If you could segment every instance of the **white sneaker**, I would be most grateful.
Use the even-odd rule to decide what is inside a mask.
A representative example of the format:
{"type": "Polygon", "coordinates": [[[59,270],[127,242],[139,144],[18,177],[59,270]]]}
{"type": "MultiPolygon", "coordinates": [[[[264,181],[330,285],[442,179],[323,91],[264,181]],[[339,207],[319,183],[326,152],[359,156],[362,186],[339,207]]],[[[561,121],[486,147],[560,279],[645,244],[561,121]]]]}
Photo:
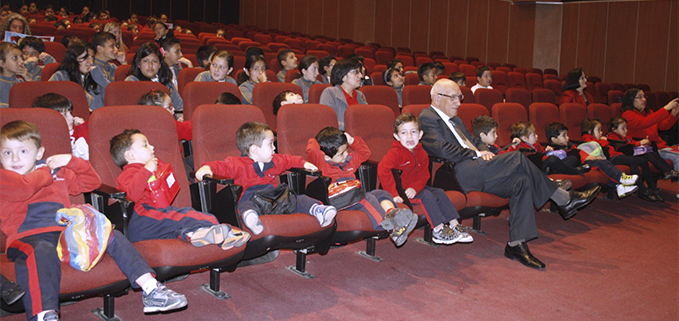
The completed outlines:
{"type": "Polygon", "coordinates": [[[310,212],[311,215],[317,218],[321,227],[326,227],[332,223],[337,213],[335,206],[325,205],[316,204],[311,207],[310,212]]]}
{"type": "Polygon", "coordinates": [[[253,210],[247,210],[247,211],[243,213],[243,222],[245,226],[253,232],[253,234],[258,235],[263,232],[264,227],[263,226],[260,219],[259,220],[259,215],[253,210]]]}
{"type": "Polygon", "coordinates": [[[638,186],[634,185],[628,185],[618,184],[616,187],[617,194],[619,199],[625,198],[626,197],[632,194],[638,190],[638,186]]]}
{"type": "Polygon", "coordinates": [[[624,172],[620,178],[619,182],[624,185],[634,185],[636,182],[638,178],[638,175],[627,175],[624,172]]]}
{"type": "Polygon", "coordinates": [[[149,293],[143,293],[142,296],[144,308],[143,309],[144,313],[149,313],[161,311],[167,311],[181,308],[187,305],[187,300],[185,296],[177,293],[169,289],[162,284],[158,284],[156,288],[149,293]]]}

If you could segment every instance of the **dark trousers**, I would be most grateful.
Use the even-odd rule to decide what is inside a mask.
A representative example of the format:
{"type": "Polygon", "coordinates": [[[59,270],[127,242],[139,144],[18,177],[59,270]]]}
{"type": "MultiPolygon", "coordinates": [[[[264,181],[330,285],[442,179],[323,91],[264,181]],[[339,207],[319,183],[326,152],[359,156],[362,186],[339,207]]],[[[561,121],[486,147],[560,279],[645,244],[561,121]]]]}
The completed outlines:
{"type": "Polygon", "coordinates": [[[375,189],[377,190],[370,191],[365,194],[365,198],[359,202],[344,209],[347,210],[353,210],[365,212],[372,224],[372,225],[375,230],[384,230],[384,228],[380,225],[386,214],[380,203],[385,200],[388,200],[395,206],[393,199],[389,193],[383,190],[375,189]]]}
{"type": "MultiPolygon", "coordinates": [[[[8,258],[15,262],[16,281],[26,293],[23,299],[25,310],[29,319],[41,312],[47,310],[59,311],[59,297],[61,273],[61,264],[56,250],[56,246],[59,240],[60,232],[48,232],[25,237],[14,242],[7,252],[8,258]]],[[[146,273],[154,273],[144,259],[125,236],[118,231],[114,229],[112,239],[106,250],[129,280],[132,286],[137,288],[135,281],[146,273]]]]}
{"type": "Polygon", "coordinates": [[[622,176],[623,172],[614,165],[611,161],[606,159],[602,160],[588,160],[584,162],[592,167],[596,167],[600,169],[609,179],[608,186],[614,186],[618,184],[620,179],[622,176]]]}
{"type": "Polygon", "coordinates": [[[559,174],[576,175],[580,174],[576,168],[581,165],[580,161],[577,157],[573,156],[568,156],[564,159],[560,159],[555,156],[549,156],[543,160],[543,171],[544,171],[550,174],[559,174]]]}
{"type": "MultiPolygon", "coordinates": [[[[311,207],[315,204],[321,204],[320,201],[305,195],[296,195],[290,192],[289,197],[291,201],[296,201],[296,207],[294,213],[304,213],[311,214],[310,211],[311,207]]],[[[259,210],[255,204],[250,199],[246,200],[241,199],[238,204],[238,208],[240,215],[246,211],[252,209],[260,215],[265,215],[271,213],[259,213],[259,210]]]]}
{"type": "Polygon", "coordinates": [[[216,218],[211,214],[202,213],[191,208],[177,208],[172,206],[164,208],[157,209],[146,204],[142,204],[144,210],[139,213],[135,210],[130,218],[128,229],[128,237],[131,242],[137,242],[145,240],[160,239],[172,239],[180,237],[186,241],[187,239],[186,234],[195,231],[200,228],[208,227],[219,224],[216,218]]]}
{"type": "Polygon", "coordinates": [[[641,157],[645,159],[656,167],[660,172],[664,174],[670,172],[673,168],[669,165],[667,163],[656,151],[653,152],[640,155],[636,157],[641,157]]]}
{"type": "Polygon", "coordinates": [[[433,187],[429,186],[425,186],[416,196],[415,198],[421,201],[421,204],[424,209],[427,218],[432,228],[436,227],[440,224],[449,222],[460,217],[458,212],[443,189],[433,187]]]}
{"type": "Polygon", "coordinates": [[[645,158],[623,155],[618,155],[611,159],[611,162],[616,165],[626,165],[630,167],[631,174],[636,174],[641,178],[637,180],[636,184],[639,188],[639,192],[644,193],[647,189],[643,182],[646,181],[649,188],[656,189],[656,180],[651,171],[649,166],[649,162],[645,158]]]}
{"type": "Polygon", "coordinates": [[[535,207],[539,207],[549,200],[556,190],[558,186],[520,152],[510,152],[495,156],[491,161],[485,161],[479,158],[475,160],[467,160],[456,164],[456,175],[461,186],[466,192],[473,190],[485,192],[509,199],[510,219],[510,240],[530,240],[538,237],[535,216],[535,207]]]}

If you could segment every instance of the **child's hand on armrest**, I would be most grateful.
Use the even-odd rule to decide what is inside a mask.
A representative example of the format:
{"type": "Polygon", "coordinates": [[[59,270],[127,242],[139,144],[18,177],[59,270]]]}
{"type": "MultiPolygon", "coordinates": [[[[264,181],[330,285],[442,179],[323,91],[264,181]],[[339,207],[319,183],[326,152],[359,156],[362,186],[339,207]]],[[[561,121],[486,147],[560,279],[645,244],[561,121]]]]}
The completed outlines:
{"type": "Polygon", "coordinates": [[[210,167],[206,165],[198,169],[195,174],[195,178],[199,181],[202,181],[204,176],[207,175],[213,175],[213,173],[210,167]]]}
{"type": "Polygon", "coordinates": [[[46,159],[46,163],[49,167],[49,168],[53,170],[57,168],[62,167],[68,164],[73,156],[70,154],[57,154],[59,155],[54,155],[46,159]]]}
{"type": "Polygon", "coordinates": [[[153,173],[154,172],[157,170],[158,163],[158,159],[154,157],[148,161],[146,163],[144,167],[149,171],[153,173]]]}
{"type": "Polygon", "coordinates": [[[402,203],[404,202],[402,198],[399,196],[397,196],[393,198],[393,201],[396,203],[402,203]]]}
{"type": "Polygon", "coordinates": [[[417,194],[415,190],[414,189],[409,187],[405,191],[406,196],[410,199],[413,199],[416,195],[417,194]]]}
{"type": "Polygon", "coordinates": [[[314,172],[318,170],[318,167],[313,164],[309,162],[305,162],[304,167],[306,170],[314,172]]]}
{"type": "Polygon", "coordinates": [[[352,145],[354,141],[354,138],[348,133],[346,132],[344,133],[347,139],[347,141],[348,145],[352,145]]]}
{"type": "Polygon", "coordinates": [[[521,143],[521,139],[517,137],[516,137],[512,140],[511,145],[513,145],[515,146],[521,143]]]}

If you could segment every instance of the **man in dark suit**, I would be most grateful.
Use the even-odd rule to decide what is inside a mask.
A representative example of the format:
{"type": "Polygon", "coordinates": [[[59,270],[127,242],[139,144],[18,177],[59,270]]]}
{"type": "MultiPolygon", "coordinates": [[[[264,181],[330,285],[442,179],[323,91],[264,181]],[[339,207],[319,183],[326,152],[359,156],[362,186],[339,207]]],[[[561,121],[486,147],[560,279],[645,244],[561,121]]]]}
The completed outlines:
{"type": "Polygon", "coordinates": [[[419,118],[424,135],[421,142],[428,154],[455,163],[456,176],[464,192],[475,191],[485,192],[509,199],[510,218],[510,240],[505,249],[505,256],[518,261],[529,267],[542,270],[546,265],[531,254],[526,242],[538,237],[535,216],[535,207],[540,207],[551,198],[559,207],[559,212],[565,220],[572,217],[578,210],[592,201],[600,190],[599,186],[584,192],[569,192],[562,190],[520,152],[512,152],[495,156],[478,137],[472,137],[457,114],[463,97],[459,86],[451,80],[441,79],[434,84],[431,91],[431,107],[422,111],[419,118]]]}

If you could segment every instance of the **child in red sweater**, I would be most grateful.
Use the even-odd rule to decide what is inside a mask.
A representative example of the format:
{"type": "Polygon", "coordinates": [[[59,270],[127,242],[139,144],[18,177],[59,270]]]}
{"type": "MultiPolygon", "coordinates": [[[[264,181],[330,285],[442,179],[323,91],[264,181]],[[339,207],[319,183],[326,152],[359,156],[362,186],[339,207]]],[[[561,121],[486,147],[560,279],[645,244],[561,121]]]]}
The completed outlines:
{"type": "Polygon", "coordinates": [[[473,241],[472,236],[465,232],[458,223],[459,215],[455,207],[442,189],[432,187],[427,185],[430,176],[429,169],[429,158],[419,142],[423,135],[418,119],[410,113],[399,115],[394,124],[394,137],[397,141],[393,142],[392,147],[378,165],[378,176],[383,188],[393,196],[395,201],[401,204],[404,200],[398,194],[395,181],[391,169],[398,169],[402,171],[401,179],[406,196],[414,203],[419,203],[424,207],[427,218],[433,229],[433,242],[441,244],[452,244],[458,242],[468,243],[473,241]]]}
{"type": "MultiPolygon", "coordinates": [[[[154,156],[154,148],[139,130],[126,130],[112,138],[110,144],[110,151],[115,164],[124,170],[116,180],[117,188],[125,192],[128,199],[135,202],[134,211],[130,219],[128,227],[128,238],[133,242],[154,239],[161,239],[180,238],[185,241],[189,241],[195,246],[200,247],[210,244],[220,244],[224,250],[244,245],[250,237],[249,234],[226,224],[220,224],[213,215],[196,211],[191,208],[178,208],[171,205],[176,194],[162,198],[156,196],[153,190],[159,187],[151,187],[153,182],[165,179],[157,169],[164,164],[154,156]]],[[[167,176],[168,185],[177,184],[174,173],[170,172],[167,176]]]]}
{"type": "MultiPolygon", "coordinates": [[[[323,176],[331,177],[333,183],[349,181],[356,179],[355,173],[363,162],[369,159],[371,152],[366,143],[359,137],[353,137],[349,134],[345,133],[334,127],[326,127],[319,132],[315,138],[310,138],[306,149],[308,159],[321,170],[323,176]],[[347,152],[350,146],[353,152],[347,152]]],[[[383,190],[376,189],[365,193],[364,199],[343,209],[363,211],[369,217],[375,230],[384,230],[392,231],[390,237],[397,246],[401,246],[406,242],[408,235],[417,225],[417,215],[412,213],[411,209],[399,209],[393,200],[390,194],[383,190]]]]}
{"type": "MultiPolygon", "coordinates": [[[[238,148],[244,156],[238,157],[228,157],[222,161],[213,161],[204,163],[195,174],[196,180],[201,181],[205,175],[217,175],[234,179],[234,184],[243,186],[243,192],[238,203],[238,208],[244,224],[256,235],[260,234],[264,229],[259,216],[267,213],[262,213],[251,199],[255,192],[274,188],[276,184],[276,178],[285,171],[294,167],[302,167],[311,171],[319,170],[316,166],[306,161],[301,156],[284,155],[275,153],[274,138],[273,132],[268,125],[256,122],[247,122],[238,129],[236,136],[236,141],[238,148]]],[[[321,202],[305,195],[295,195],[290,193],[291,202],[296,204],[295,212],[307,213],[313,216],[318,220],[321,227],[327,227],[332,223],[337,212],[335,207],[322,205],[321,202]]]]}
{"type": "MultiPolygon", "coordinates": [[[[69,195],[76,195],[98,188],[101,184],[100,178],[87,161],[69,154],[55,155],[41,161],[45,149],[41,145],[41,138],[36,126],[25,121],[14,121],[4,125],[0,131],[0,161],[3,167],[0,171],[0,228],[7,237],[6,254],[14,263],[17,282],[26,293],[23,300],[28,319],[44,320],[58,320],[61,263],[56,248],[64,227],[58,225],[55,219],[57,210],[71,206],[69,195]]],[[[167,311],[187,306],[186,296],[178,294],[162,285],[152,276],[154,272],[135,248],[119,231],[114,230],[106,250],[127,277],[133,287],[143,289],[144,312],[167,311]]]]}

